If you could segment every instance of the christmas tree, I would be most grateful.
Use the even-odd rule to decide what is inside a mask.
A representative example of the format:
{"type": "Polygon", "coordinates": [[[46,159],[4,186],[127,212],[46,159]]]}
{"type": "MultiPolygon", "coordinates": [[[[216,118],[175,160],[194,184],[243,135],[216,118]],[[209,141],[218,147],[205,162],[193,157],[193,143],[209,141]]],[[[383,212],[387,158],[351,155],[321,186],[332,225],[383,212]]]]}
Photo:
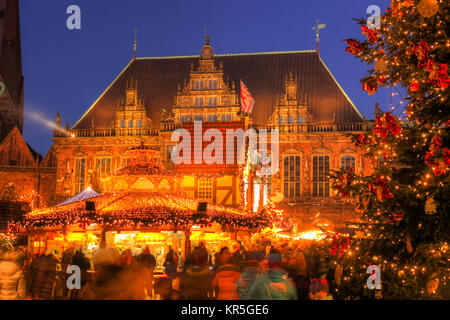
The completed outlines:
{"type": "Polygon", "coordinates": [[[375,119],[372,129],[362,134],[352,136],[354,143],[366,151],[366,156],[372,158],[375,166],[373,174],[369,176],[357,176],[354,171],[334,171],[331,176],[333,187],[341,196],[357,199],[356,210],[362,214],[357,235],[341,250],[336,250],[345,240],[333,239],[329,254],[336,269],[336,298],[365,299],[380,297],[384,299],[419,299],[442,298],[445,285],[450,279],[450,255],[448,249],[450,233],[450,143],[449,129],[450,121],[449,88],[450,80],[447,73],[447,63],[450,57],[450,42],[448,35],[450,17],[449,2],[445,0],[393,0],[390,6],[378,21],[357,20],[362,30],[362,40],[347,39],[347,51],[371,66],[368,77],[362,79],[363,90],[374,95],[380,87],[406,93],[398,108],[375,107],[375,119]],[[367,268],[373,264],[379,267],[382,285],[373,289],[375,275],[367,268]]]}

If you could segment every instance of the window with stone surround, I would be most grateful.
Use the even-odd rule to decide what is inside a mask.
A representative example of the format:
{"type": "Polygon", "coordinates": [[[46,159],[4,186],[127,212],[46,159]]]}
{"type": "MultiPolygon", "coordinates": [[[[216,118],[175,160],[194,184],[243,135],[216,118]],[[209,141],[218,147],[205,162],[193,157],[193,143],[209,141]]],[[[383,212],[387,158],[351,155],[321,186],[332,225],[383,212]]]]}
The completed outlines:
{"type": "Polygon", "coordinates": [[[349,171],[351,167],[352,168],[355,169],[355,157],[350,155],[346,155],[341,157],[341,169],[346,170],[344,171],[349,171]]]}
{"type": "Polygon", "coordinates": [[[318,197],[324,196],[329,198],[329,193],[330,189],[329,180],[328,176],[330,168],[330,156],[313,156],[313,196],[318,197]]]}
{"type": "Polygon", "coordinates": [[[197,107],[203,107],[204,105],[204,101],[203,97],[196,97],[194,100],[194,106],[197,107]]]}
{"type": "Polygon", "coordinates": [[[301,160],[300,156],[286,156],[283,158],[284,168],[283,172],[284,192],[284,197],[300,197],[300,190],[301,164],[301,160]]]}
{"type": "Polygon", "coordinates": [[[104,177],[110,174],[111,172],[111,157],[104,157],[100,158],[96,158],[96,162],[95,167],[97,175],[97,177],[104,177]]]}
{"type": "Polygon", "coordinates": [[[75,161],[75,194],[77,194],[81,192],[85,189],[85,183],[86,163],[86,159],[84,158],[76,158],[75,161]]]}
{"type": "Polygon", "coordinates": [[[213,107],[217,106],[217,97],[213,96],[215,97],[209,97],[208,100],[208,106],[212,106],[213,107]]]}
{"type": "Polygon", "coordinates": [[[198,90],[196,91],[203,90],[204,88],[204,81],[202,80],[194,80],[194,90],[198,90]]]}

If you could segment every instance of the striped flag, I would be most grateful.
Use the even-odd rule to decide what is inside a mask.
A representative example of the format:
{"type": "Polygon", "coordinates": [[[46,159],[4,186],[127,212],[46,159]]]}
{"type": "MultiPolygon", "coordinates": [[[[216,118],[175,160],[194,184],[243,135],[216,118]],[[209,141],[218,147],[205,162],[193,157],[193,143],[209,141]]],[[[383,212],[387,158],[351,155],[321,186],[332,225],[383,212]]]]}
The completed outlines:
{"type": "Polygon", "coordinates": [[[240,83],[241,89],[241,108],[242,112],[250,114],[252,112],[255,101],[252,96],[251,94],[241,79],[240,83]]]}

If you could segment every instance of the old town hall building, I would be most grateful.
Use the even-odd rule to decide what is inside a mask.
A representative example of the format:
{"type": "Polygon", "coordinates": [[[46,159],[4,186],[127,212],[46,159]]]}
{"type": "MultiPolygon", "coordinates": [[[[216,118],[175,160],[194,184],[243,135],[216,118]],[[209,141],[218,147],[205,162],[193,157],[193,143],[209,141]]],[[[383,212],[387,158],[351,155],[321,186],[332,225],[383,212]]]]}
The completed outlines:
{"type": "MultiPolygon", "coordinates": [[[[54,134],[54,144],[50,152],[55,157],[57,166],[53,203],[57,203],[82,191],[89,186],[98,192],[108,191],[107,177],[116,170],[127,165],[136,147],[143,146],[159,151],[160,161],[164,166],[180,175],[180,188],[186,195],[212,203],[236,207],[243,206],[250,210],[259,210],[271,195],[283,199],[279,204],[294,217],[299,227],[318,223],[338,227],[357,217],[354,208],[337,197],[331,190],[327,175],[330,170],[351,167],[359,173],[371,171],[371,164],[344,134],[351,132],[359,132],[367,129],[366,122],[330,72],[316,51],[272,52],[216,55],[208,39],[199,56],[133,58],[125,68],[72,128],[62,128],[59,117],[54,134]],[[170,155],[176,142],[171,140],[172,131],[183,127],[192,133],[193,121],[202,121],[203,129],[216,128],[222,131],[231,128],[280,129],[279,146],[279,172],[263,181],[255,173],[253,177],[244,176],[241,166],[230,164],[205,164],[173,165],[170,155]],[[256,101],[249,119],[240,114],[240,93],[239,84],[242,79],[256,101]]],[[[145,181],[125,181],[122,188],[132,183],[145,185],[145,181]]]]}

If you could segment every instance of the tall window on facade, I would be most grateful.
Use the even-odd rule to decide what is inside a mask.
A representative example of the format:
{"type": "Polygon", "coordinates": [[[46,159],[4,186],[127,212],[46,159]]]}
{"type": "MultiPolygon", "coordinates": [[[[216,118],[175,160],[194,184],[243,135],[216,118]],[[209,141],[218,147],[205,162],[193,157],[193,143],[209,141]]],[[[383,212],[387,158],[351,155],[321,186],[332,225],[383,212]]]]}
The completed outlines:
{"type": "Polygon", "coordinates": [[[327,176],[329,173],[329,156],[314,156],[313,159],[313,196],[324,196],[328,197],[330,188],[329,184],[329,180],[327,176]]]}
{"type": "Polygon", "coordinates": [[[98,177],[103,177],[111,173],[111,158],[107,157],[105,158],[97,158],[96,161],[96,166],[95,164],[96,172],[98,177]]]}
{"type": "Polygon", "coordinates": [[[285,124],[286,122],[286,118],[284,116],[280,116],[279,119],[279,124],[285,124]]]}
{"type": "Polygon", "coordinates": [[[209,89],[212,90],[217,90],[217,80],[209,80],[209,89]]]}
{"type": "Polygon", "coordinates": [[[75,161],[75,194],[77,194],[83,191],[85,187],[85,176],[86,162],[85,158],[76,158],[75,161]]]}
{"type": "Polygon", "coordinates": [[[194,90],[204,90],[204,81],[202,80],[195,80],[194,83],[194,90]]]}
{"type": "Polygon", "coordinates": [[[121,120],[120,123],[120,128],[125,128],[125,120],[121,120]]]}
{"type": "Polygon", "coordinates": [[[209,97],[208,100],[208,106],[213,106],[213,107],[217,106],[217,97],[209,97]]]}
{"type": "Polygon", "coordinates": [[[300,160],[300,156],[285,156],[284,159],[284,197],[300,197],[300,171],[301,167],[300,160]]]}
{"type": "Polygon", "coordinates": [[[204,101],[203,97],[196,97],[194,101],[195,103],[193,104],[197,107],[203,107],[204,105],[204,101]]]}
{"type": "Polygon", "coordinates": [[[128,126],[129,128],[133,128],[133,120],[129,120],[128,122],[128,126]]]}
{"type": "Polygon", "coordinates": [[[142,120],[137,120],[136,123],[136,128],[142,128],[142,120]]]}
{"type": "Polygon", "coordinates": [[[345,156],[341,157],[341,169],[346,170],[344,171],[349,171],[351,167],[352,168],[355,169],[355,158],[356,157],[347,155],[348,156],[345,156]]]}
{"type": "Polygon", "coordinates": [[[304,116],[298,116],[297,121],[299,123],[304,123],[304,116]]]}
{"type": "Polygon", "coordinates": [[[222,114],[221,118],[223,122],[224,121],[231,121],[231,114],[222,114]]]}
{"type": "Polygon", "coordinates": [[[215,114],[209,114],[208,117],[208,121],[217,121],[217,115],[215,114]]]}
{"type": "Polygon", "coordinates": [[[213,179],[211,178],[208,178],[204,179],[199,179],[198,182],[198,199],[204,200],[207,201],[212,201],[213,199],[213,179]]]}
{"type": "Polygon", "coordinates": [[[288,119],[288,124],[295,124],[295,117],[293,116],[289,116],[288,119]]]}

